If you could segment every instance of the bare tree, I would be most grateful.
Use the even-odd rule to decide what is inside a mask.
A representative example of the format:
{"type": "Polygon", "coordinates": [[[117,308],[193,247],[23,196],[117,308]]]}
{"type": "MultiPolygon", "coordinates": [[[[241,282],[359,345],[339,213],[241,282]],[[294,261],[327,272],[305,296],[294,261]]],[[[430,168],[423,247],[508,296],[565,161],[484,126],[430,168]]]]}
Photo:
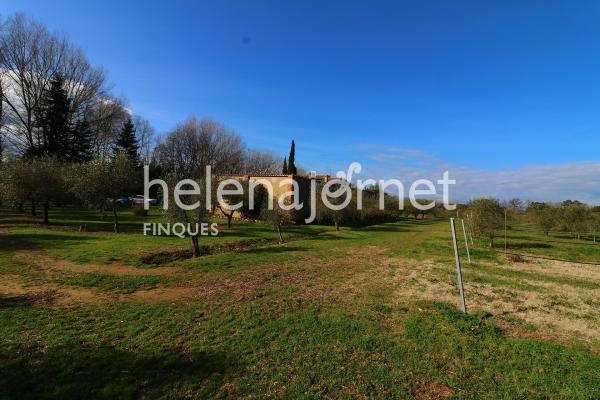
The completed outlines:
{"type": "Polygon", "coordinates": [[[249,149],[245,152],[244,169],[244,173],[250,175],[269,175],[281,173],[280,168],[282,161],[281,159],[270,152],[266,152],[249,149]]]}
{"type": "Polygon", "coordinates": [[[130,116],[124,104],[123,100],[104,96],[88,109],[86,115],[86,119],[90,124],[94,138],[92,149],[95,156],[100,158],[104,158],[111,154],[112,149],[112,145],[115,141],[125,122],[130,116]]]}
{"type": "Polygon", "coordinates": [[[151,161],[156,143],[155,132],[150,122],[138,115],[133,117],[133,122],[139,146],[139,158],[144,165],[149,165],[151,161]]]}
{"type": "Polygon", "coordinates": [[[523,207],[525,203],[520,199],[518,198],[511,198],[513,199],[509,200],[507,204],[508,208],[509,208],[513,210],[521,210],[523,207]]]}
{"type": "Polygon", "coordinates": [[[71,100],[72,112],[71,119],[78,120],[84,117],[88,110],[96,104],[99,99],[107,95],[105,86],[106,78],[103,69],[91,66],[87,58],[81,49],[68,43],[60,68],[59,75],[65,79],[67,92],[71,100]]]}
{"type": "Polygon", "coordinates": [[[165,172],[173,172],[178,173],[185,172],[195,177],[204,176],[205,166],[210,165],[215,174],[238,174],[243,171],[245,147],[240,137],[227,127],[210,119],[204,119],[200,121],[191,117],[168,134],[164,142],[157,145],[156,154],[158,162],[165,172]]]}
{"type": "MultiPolygon", "coordinates": [[[[1,163],[4,155],[5,147],[5,142],[3,136],[4,116],[4,110],[3,105],[4,107],[3,95],[4,91],[3,76],[4,74],[2,69],[0,69],[0,163],[1,163]]],[[[0,29],[1,31],[1,24],[0,29]]]]}
{"type": "Polygon", "coordinates": [[[22,151],[39,146],[43,140],[37,127],[36,114],[45,91],[49,87],[51,80],[60,75],[67,82],[68,92],[72,100],[71,118],[76,119],[82,116],[95,102],[99,93],[103,92],[105,78],[102,70],[91,67],[81,49],[70,44],[66,38],[50,31],[42,24],[21,14],[17,14],[6,20],[0,35],[0,68],[3,72],[2,81],[3,86],[2,97],[6,110],[6,124],[1,128],[11,139],[15,147],[22,151]]]}
{"type": "Polygon", "coordinates": [[[2,144],[1,145],[2,137],[2,128],[4,124],[4,107],[3,109],[4,103],[3,97],[4,89],[4,84],[3,80],[4,72],[1,68],[0,70],[0,147],[2,144]]]}

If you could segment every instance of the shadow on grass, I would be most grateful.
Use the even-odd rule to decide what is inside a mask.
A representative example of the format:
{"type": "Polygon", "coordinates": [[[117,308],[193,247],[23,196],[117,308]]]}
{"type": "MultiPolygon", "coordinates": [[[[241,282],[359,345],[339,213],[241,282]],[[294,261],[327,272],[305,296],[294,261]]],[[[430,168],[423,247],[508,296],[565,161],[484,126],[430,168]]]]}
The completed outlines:
{"type": "Polygon", "coordinates": [[[77,243],[79,242],[91,240],[98,240],[97,237],[86,236],[82,234],[78,235],[59,234],[49,233],[37,233],[33,234],[23,233],[13,233],[8,236],[4,235],[0,235],[0,249],[15,250],[23,250],[30,249],[45,248],[48,246],[54,246],[59,242],[63,244],[71,242],[77,243]]]}
{"type": "Polygon", "coordinates": [[[166,349],[162,353],[146,354],[122,350],[108,345],[98,346],[85,343],[75,343],[41,350],[37,348],[26,348],[6,354],[0,354],[0,364],[3,372],[0,376],[0,398],[36,399],[131,398],[157,398],[177,388],[184,393],[196,392],[202,388],[206,391],[212,391],[220,386],[225,373],[234,367],[232,359],[224,354],[200,352],[183,353],[176,349],[166,349]]]}
{"type": "Polygon", "coordinates": [[[532,243],[508,243],[508,248],[511,249],[547,249],[555,247],[551,245],[546,243],[534,242],[530,242],[532,243]]]}
{"type": "MultiPolygon", "coordinates": [[[[88,231],[112,232],[114,223],[112,213],[107,211],[103,215],[97,211],[91,210],[79,209],[71,207],[55,207],[50,209],[49,218],[49,224],[44,224],[40,211],[36,217],[32,216],[26,212],[20,213],[14,210],[4,209],[0,209],[0,227],[58,227],[78,229],[82,224],[87,226],[88,231]]],[[[152,217],[139,217],[132,215],[125,209],[119,209],[119,229],[121,233],[141,232],[144,222],[152,221],[152,217]]]]}
{"type": "Polygon", "coordinates": [[[305,237],[301,237],[297,238],[297,240],[301,240],[320,241],[324,240],[325,241],[333,241],[348,240],[349,238],[342,235],[343,231],[339,232],[332,231],[330,232],[316,233],[313,235],[305,237]]]}
{"type": "Polygon", "coordinates": [[[9,296],[4,296],[0,295],[0,308],[9,307],[14,307],[27,306],[38,305],[51,304],[55,301],[56,297],[56,293],[51,291],[47,292],[28,294],[9,296]]]}
{"type": "MultiPolygon", "coordinates": [[[[356,230],[362,232],[410,232],[415,230],[414,228],[416,224],[411,224],[403,223],[401,224],[398,223],[394,224],[387,224],[370,226],[361,228],[357,228],[356,230]]],[[[419,221],[418,224],[422,224],[419,221]]]]}
{"type": "Polygon", "coordinates": [[[278,254],[292,252],[299,252],[308,251],[309,249],[303,246],[299,246],[287,243],[280,245],[275,245],[267,246],[244,250],[244,253],[249,254],[278,254]]]}

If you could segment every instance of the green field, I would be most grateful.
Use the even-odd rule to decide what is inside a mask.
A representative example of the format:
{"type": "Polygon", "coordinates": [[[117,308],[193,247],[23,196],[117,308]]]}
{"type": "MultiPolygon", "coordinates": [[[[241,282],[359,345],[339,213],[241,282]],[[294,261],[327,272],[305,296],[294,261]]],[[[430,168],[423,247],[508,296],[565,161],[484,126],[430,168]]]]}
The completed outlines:
{"type": "MultiPolygon", "coordinates": [[[[196,259],[176,259],[164,262],[151,257],[189,249],[187,239],[143,236],[140,223],[163,220],[156,211],[143,219],[122,211],[123,234],[113,234],[111,216],[67,208],[51,211],[52,226],[43,227],[33,218],[5,211],[0,216],[0,399],[157,398],[239,398],[596,399],[600,398],[600,266],[530,258],[511,261],[499,252],[505,244],[498,238],[495,251],[477,239],[472,252],[473,264],[463,263],[468,315],[460,313],[448,220],[403,221],[337,232],[327,226],[294,226],[285,228],[286,244],[276,244],[277,233],[268,225],[236,222],[230,230],[221,225],[220,236],[200,239],[210,254],[196,259]],[[77,232],[80,224],[87,224],[89,232],[77,232]]],[[[526,224],[509,229],[508,249],[512,252],[565,260],[600,264],[600,244],[555,232],[549,239],[526,224]]]]}

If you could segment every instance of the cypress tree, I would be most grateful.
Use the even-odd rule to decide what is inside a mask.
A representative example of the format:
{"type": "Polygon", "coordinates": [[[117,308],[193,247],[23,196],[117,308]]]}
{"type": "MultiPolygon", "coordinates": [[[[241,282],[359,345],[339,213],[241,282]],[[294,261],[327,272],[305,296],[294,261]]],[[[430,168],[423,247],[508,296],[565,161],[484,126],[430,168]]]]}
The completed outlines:
{"type": "Polygon", "coordinates": [[[292,140],[291,144],[290,155],[289,153],[288,164],[287,173],[290,174],[296,175],[297,173],[297,169],[295,165],[295,144],[294,140],[292,140]]]}
{"type": "Polygon", "coordinates": [[[285,175],[289,174],[288,173],[288,170],[287,159],[285,156],[284,158],[282,170],[282,174],[285,175]]]}
{"type": "Polygon", "coordinates": [[[115,149],[115,153],[121,151],[125,153],[128,157],[135,165],[139,165],[139,155],[138,153],[139,147],[137,139],[135,135],[135,128],[130,117],[125,123],[121,132],[117,139],[115,149]]]}

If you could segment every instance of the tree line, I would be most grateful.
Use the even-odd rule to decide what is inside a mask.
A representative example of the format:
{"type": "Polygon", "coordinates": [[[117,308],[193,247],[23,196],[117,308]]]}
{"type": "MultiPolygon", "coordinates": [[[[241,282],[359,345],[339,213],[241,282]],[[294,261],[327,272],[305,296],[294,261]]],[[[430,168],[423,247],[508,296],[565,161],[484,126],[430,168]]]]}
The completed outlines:
{"type": "Polygon", "coordinates": [[[585,234],[595,242],[600,231],[600,206],[593,207],[576,200],[568,200],[558,203],[529,201],[525,202],[516,198],[502,204],[499,200],[491,198],[481,198],[473,200],[459,211],[467,220],[475,234],[487,238],[492,248],[494,244],[494,238],[498,236],[504,228],[510,229],[514,223],[530,224],[534,226],[548,237],[552,231],[567,233],[578,240],[585,234]]]}
{"type": "Polygon", "coordinates": [[[50,31],[41,23],[22,14],[0,20],[0,200],[6,205],[12,205],[22,211],[25,205],[30,206],[32,215],[36,215],[40,206],[44,211],[44,222],[48,223],[48,211],[52,204],[79,203],[102,209],[112,209],[115,219],[115,231],[119,231],[115,204],[119,197],[141,192],[142,165],[150,165],[153,178],[186,172],[187,177],[202,176],[206,166],[211,165],[215,174],[278,174],[282,160],[271,153],[249,149],[233,130],[213,120],[191,118],[179,124],[162,139],[157,139],[153,127],[142,117],[131,113],[124,100],[110,94],[104,70],[91,64],[81,49],[69,41],[66,36],[50,31]]]}

